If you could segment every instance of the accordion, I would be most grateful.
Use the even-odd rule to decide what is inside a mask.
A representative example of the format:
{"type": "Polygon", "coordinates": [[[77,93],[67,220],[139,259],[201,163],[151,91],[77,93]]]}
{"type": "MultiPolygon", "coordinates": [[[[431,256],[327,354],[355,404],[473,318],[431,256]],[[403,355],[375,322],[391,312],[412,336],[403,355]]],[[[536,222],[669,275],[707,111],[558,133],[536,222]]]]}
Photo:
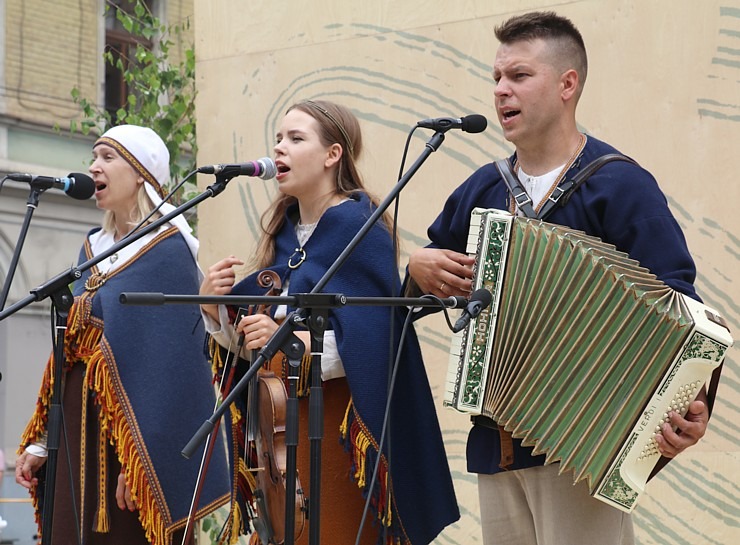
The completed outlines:
{"type": "Polygon", "coordinates": [[[575,483],[586,478],[591,495],[623,511],[631,512],[660,456],[654,437],[672,410],[683,414],[733,342],[724,320],[715,311],[671,289],[638,263],[602,240],[571,229],[494,210],[476,209],[472,211],[467,253],[476,256],[473,289],[488,288],[494,301],[453,338],[443,405],[465,413],[487,416],[539,454],[546,454],[546,463],[561,462],[560,472],[573,470],[575,483]]]}

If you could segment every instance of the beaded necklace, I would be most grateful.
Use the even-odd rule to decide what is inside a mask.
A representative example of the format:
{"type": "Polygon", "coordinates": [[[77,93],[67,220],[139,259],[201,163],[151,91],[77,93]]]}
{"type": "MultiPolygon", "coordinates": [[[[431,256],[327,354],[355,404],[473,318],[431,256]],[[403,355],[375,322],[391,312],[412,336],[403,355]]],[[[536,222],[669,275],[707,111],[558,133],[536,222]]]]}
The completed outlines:
{"type": "MultiPolygon", "coordinates": [[[[535,211],[539,212],[542,206],[560,184],[563,180],[566,174],[572,167],[584,148],[587,140],[585,134],[580,134],[580,140],[578,145],[569,159],[563,167],[553,183],[540,202],[536,206],[535,211]]],[[[509,210],[512,214],[516,214],[516,204],[513,199],[510,199],[509,210]]],[[[520,168],[518,161],[514,166],[515,174],[518,176],[520,168]]]]}

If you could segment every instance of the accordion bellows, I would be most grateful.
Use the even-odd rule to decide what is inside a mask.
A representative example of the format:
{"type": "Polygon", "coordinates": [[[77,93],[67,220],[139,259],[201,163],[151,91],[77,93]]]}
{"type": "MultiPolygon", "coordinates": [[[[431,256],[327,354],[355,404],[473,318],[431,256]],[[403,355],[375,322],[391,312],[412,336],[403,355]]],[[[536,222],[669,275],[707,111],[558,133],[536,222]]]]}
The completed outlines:
{"type": "Polygon", "coordinates": [[[444,404],[461,412],[488,416],[538,454],[546,454],[546,463],[561,462],[560,471],[573,470],[575,483],[586,478],[591,495],[626,512],[632,510],[660,456],[654,438],[671,409],[683,414],[733,342],[723,318],[707,307],[673,290],[624,253],[592,236],[565,227],[515,216],[499,210],[473,210],[467,252],[476,257],[473,289],[486,288],[493,294],[493,302],[461,332],[453,337],[444,404]]]}

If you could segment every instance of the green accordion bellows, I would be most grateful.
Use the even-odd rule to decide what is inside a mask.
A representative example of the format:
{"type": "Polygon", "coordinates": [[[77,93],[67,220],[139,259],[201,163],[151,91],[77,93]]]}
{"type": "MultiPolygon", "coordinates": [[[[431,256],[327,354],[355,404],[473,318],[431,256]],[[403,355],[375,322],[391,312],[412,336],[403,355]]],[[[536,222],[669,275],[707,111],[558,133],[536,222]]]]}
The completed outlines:
{"type": "Polygon", "coordinates": [[[538,454],[546,454],[546,463],[560,462],[562,471],[573,470],[575,483],[586,478],[592,496],[627,512],[632,511],[659,457],[654,436],[670,410],[684,413],[733,342],[724,320],[713,310],[673,290],[624,253],[592,236],[571,229],[494,210],[475,209],[472,213],[467,252],[476,257],[473,290],[485,288],[493,294],[493,302],[460,333],[453,337],[444,404],[461,412],[488,416],[538,454]]]}

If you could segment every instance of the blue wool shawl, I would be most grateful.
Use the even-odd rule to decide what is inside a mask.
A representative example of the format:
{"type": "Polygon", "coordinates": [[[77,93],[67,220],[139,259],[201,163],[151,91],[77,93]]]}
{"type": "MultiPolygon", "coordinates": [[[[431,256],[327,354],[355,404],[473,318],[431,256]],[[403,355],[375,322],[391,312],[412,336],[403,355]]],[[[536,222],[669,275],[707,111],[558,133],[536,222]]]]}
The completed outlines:
{"type": "MultiPolygon", "coordinates": [[[[201,460],[202,448],[188,460],[179,453],[201,424],[213,411],[215,399],[210,368],[203,351],[205,332],[198,305],[126,306],[118,303],[121,292],[152,292],[197,294],[199,289],[198,267],[177,228],[170,228],[157,236],[130,261],[109,274],[104,284],[95,292],[86,291],[85,282],[97,268],[86,270],[74,286],[75,304],[69,314],[66,350],[68,365],[87,365],[87,375],[94,374],[98,379],[91,388],[103,421],[108,421],[108,435],[126,472],[127,482],[137,494],[140,520],[151,542],[159,545],[170,544],[173,530],[183,527],[189,511],[201,460]],[[100,338],[96,346],[86,346],[91,338],[100,338]]],[[[199,504],[198,516],[203,516],[228,501],[230,488],[226,454],[221,440],[217,442],[199,504]]],[[[43,430],[41,424],[49,403],[42,393],[37,409],[24,437],[24,445],[36,441],[43,430]]],[[[92,259],[89,239],[80,253],[80,262],[92,259]]]]}
{"type": "MultiPolygon", "coordinates": [[[[666,199],[653,176],[643,168],[624,161],[614,161],[601,167],[573,194],[565,206],[554,209],[547,222],[567,226],[597,237],[627,253],[673,289],[699,300],[693,285],[697,273],[681,229],[668,207],[666,199]]],[[[476,207],[509,210],[510,201],[507,188],[494,164],[490,163],[480,168],[452,193],[445,204],[442,212],[428,230],[431,246],[465,253],[472,209],[476,207]]],[[[498,432],[481,426],[474,426],[469,437],[467,451],[468,471],[488,474],[500,471],[500,446],[498,432]]],[[[603,155],[618,152],[615,148],[589,135],[585,148],[565,176],[570,179],[595,159],[603,155]]],[[[523,447],[520,440],[514,439],[514,463],[509,469],[520,469],[544,464],[545,456],[531,456],[532,448],[523,447]]],[[[513,163],[517,160],[515,155],[510,158],[513,163]]]]}
{"type": "MultiPolygon", "coordinates": [[[[392,534],[402,542],[420,545],[430,543],[441,530],[460,517],[431,391],[416,337],[412,327],[408,332],[404,344],[391,405],[390,438],[386,438],[385,456],[389,439],[393,452],[390,470],[393,503],[392,534]]],[[[398,346],[404,317],[402,312],[385,307],[367,306],[347,306],[329,310],[330,327],[334,332],[352,396],[354,419],[368,431],[375,446],[380,440],[387,396],[391,312],[395,312],[394,348],[398,346]]],[[[292,294],[310,292],[375,210],[367,195],[360,193],[325,212],[305,246],[306,259],[297,269],[287,268],[288,259],[300,245],[295,234],[296,205],[288,209],[283,227],[276,238],[274,266],[268,268],[278,273],[292,294]]],[[[376,224],[325,287],[324,292],[356,297],[397,296],[401,289],[391,236],[383,224],[376,224]]],[[[232,295],[258,295],[254,273],[235,286],[232,295]]],[[[367,467],[372,469],[376,454],[369,449],[367,467]]],[[[328,440],[335,440],[329,429],[328,440]]]]}

